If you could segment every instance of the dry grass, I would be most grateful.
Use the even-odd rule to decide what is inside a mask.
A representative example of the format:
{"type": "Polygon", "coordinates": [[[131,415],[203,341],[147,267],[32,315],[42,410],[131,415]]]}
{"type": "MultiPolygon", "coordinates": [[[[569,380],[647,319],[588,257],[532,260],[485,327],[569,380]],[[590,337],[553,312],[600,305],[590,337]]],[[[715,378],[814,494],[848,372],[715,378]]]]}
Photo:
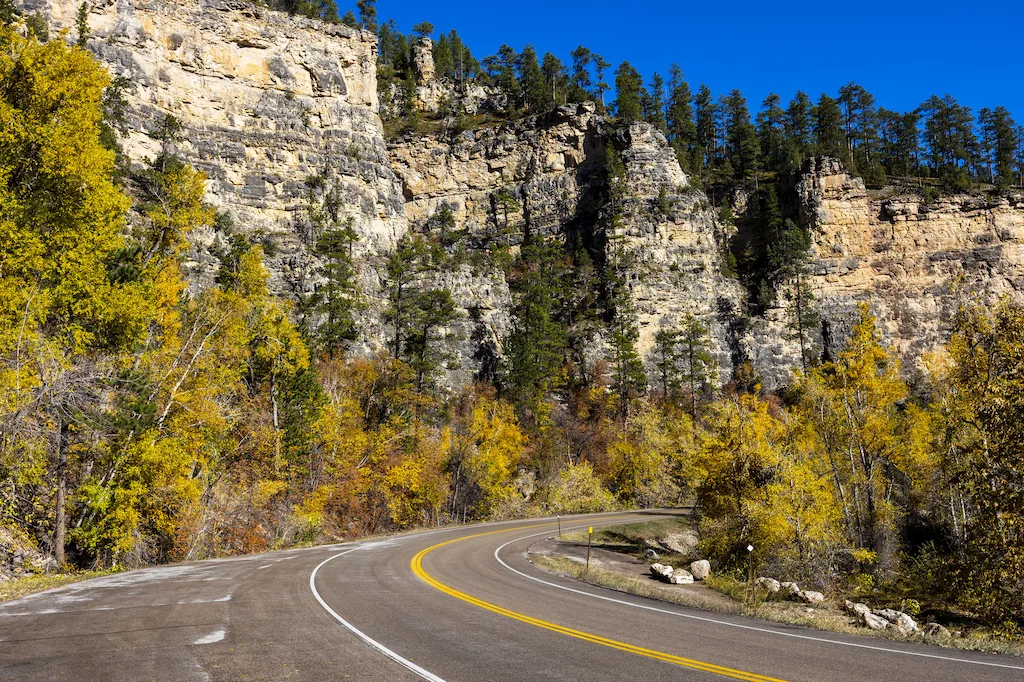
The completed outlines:
{"type": "MultiPolygon", "coordinates": [[[[828,601],[823,605],[813,608],[793,602],[771,599],[762,591],[755,591],[751,605],[746,602],[751,599],[747,584],[727,576],[712,576],[702,584],[726,596],[728,600],[714,599],[698,591],[638,578],[620,571],[597,567],[586,568],[577,562],[561,556],[531,555],[531,561],[543,570],[573,578],[585,583],[621,592],[714,612],[738,614],[771,622],[802,626],[824,631],[864,636],[893,641],[925,643],[947,648],[1024,656],[1024,641],[995,635],[980,629],[948,640],[927,640],[921,635],[904,636],[894,630],[876,631],[861,626],[842,610],[842,605],[828,601]]],[[[620,538],[637,530],[626,531],[624,526],[602,529],[613,541],[618,530],[620,538]]],[[[578,540],[569,534],[565,534],[562,540],[578,540]]],[[[594,546],[598,546],[596,528],[594,546]]]]}
{"type": "MultiPolygon", "coordinates": [[[[648,546],[647,541],[657,542],[669,535],[689,529],[691,524],[688,516],[650,521],[645,521],[607,527],[595,528],[592,540],[592,547],[600,548],[641,557],[648,546]]],[[[586,530],[574,530],[562,534],[559,539],[567,542],[587,544],[588,540],[586,530]]]]}
{"type": "Polygon", "coordinates": [[[639,596],[648,597],[686,606],[720,612],[737,613],[742,612],[742,606],[737,603],[734,608],[699,592],[669,587],[660,583],[647,579],[640,579],[615,571],[592,566],[589,570],[578,562],[562,557],[542,555],[531,555],[530,561],[544,570],[573,578],[589,584],[639,596]]]}
{"type": "Polygon", "coordinates": [[[0,582],[0,603],[15,600],[36,593],[92,578],[108,575],[118,571],[110,570],[102,571],[84,571],[71,573],[37,574],[2,582],[0,582]]]}

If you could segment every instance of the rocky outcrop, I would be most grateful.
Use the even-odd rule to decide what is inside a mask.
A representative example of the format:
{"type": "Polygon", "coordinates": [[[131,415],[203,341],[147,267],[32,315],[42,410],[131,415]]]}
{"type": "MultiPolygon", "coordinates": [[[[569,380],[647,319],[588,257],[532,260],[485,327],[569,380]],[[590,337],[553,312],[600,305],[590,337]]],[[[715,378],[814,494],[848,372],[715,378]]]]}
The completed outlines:
{"type": "Polygon", "coordinates": [[[422,37],[412,44],[411,50],[413,63],[413,67],[415,71],[418,85],[427,85],[434,81],[436,73],[432,49],[432,40],[428,37],[422,37]]]}
{"type": "Polygon", "coordinates": [[[447,204],[454,215],[457,228],[467,231],[475,248],[484,249],[494,243],[516,247],[529,234],[559,238],[579,248],[593,249],[611,242],[602,231],[600,216],[607,145],[619,147],[626,170],[628,194],[621,234],[615,236],[630,262],[628,281],[638,313],[641,334],[638,349],[645,354],[652,349],[654,336],[660,327],[675,327],[684,315],[695,315],[709,327],[719,359],[726,373],[746,342],[734,332],[732,321],[742,308],[740,286],[720,273],[717,218],[702,191],[692,189],[665,137],[647,124],[634,124],[621,131],[611,128],[590,103],[557,108],[550,113],[497,127],[466,131],[451,141],[433,136],[400,140],[391,147],[393,168],[402,181],[407,214],[415,229],[425,229],[431,217],[447,204]]]}
{"type": "Polygon", "coordinates": [[[878,317],[884,336],[900,356],[905,369],[912,372],[922,354],[945,342],[948,336],[948,323],[960,303],[975,294],[988,303],[1009,292],[1024,292],[1024,194],[994,197],[982,194],[959,194],[928,202],[918,194],[894,190],[868,191],[861,179],[850,176],[836,159],[820,158],[809,161],[798,187],[803,222],[810,228],[813,240],[813,289],[822,313],[824,343],[834,351],[842,342],[858,302],[867,300],[878,317]]]}
{"type": "MultiPolygon", "coordinates": [[[[389,166],[377,106],[374,35],[349,28],[290,16],[236,0],[112,0],[89,4],[90,48],[115,76],[125,78],[129,129],[121,144],[132,163],[143,163],[159,154],[161,144],[154,136],[168,114],[180,120],[183,129],[173,151],[208,175],[208,201],[227,214],[241,231],[264,234],[275,244],[268,262],[276,289],[283,292],[310,284],[296,282],[296,272],[307,250],[297,225],[304,220],[304,182],[310,174],[326,174],[339,184],[346,213],[354,218],[363,250],[376,253],[388,249],[405,229],[404,209],[399,186],[389,166]]],[[[208,229],[192,236],[199,247],[187,271],[194,282],[205,286],[215,265],[210,254],[224,237],[208,229]]],[[[72,0],[24,0],[45,12],[57,27],[72,27],[79,3],[72,0]]]]}
{"type": "MultiPolygon", "coordinates": [[[[90,48],[116,76],[124,76],[128,131],[121,142],[128,158],[137,165],[155,157],[162,147],[156,136],[168,114],[180,120],[183,131],[172,150],[208,175],[207,199],[230,220],[195,230],[187,273],[195,289],[210,286],[229,238],[227,224],[266,243],[272,288],[287,296],[307,293],[318,284],[306,214],[306,178],[317,173],[338,190],[344,212],[359,234],[357,261],[367,302],[360,353],[381,349],[386,333],[380,321],[383,256],[407,230],[423,231],[442,205],[449,206],[472,254],[483,254],[496,243],[516,248],[529,233],[557,238],[604,260],[608,243],[620,244],[640,327],[639,351],[649,356],[658,329],[675,327],[684,316],[694,315],[708,327],[725,381],[737,362],[750,359],[771,387],[784,383],[800,357],[780,308],[750,319],[741,285],[722,274],[720,255],[724,229],[702,191],[692,188],[663,135],[647,124],[615,128],[590,103],[561,107],[545,114],[455,133],[456,125],[429,136],[407,137],[387,145],[378,113],[375,37],[360,30],[286,15],[242,0],[103,0],[89,5],[90,48]],[[627,195],[620,235],[604,234],[605,157],[609,144],[619,150],[626,169],[627,195]]],[[[1024,289],[1024,196],[957,195],[930,202],[912,192],[869,191],[834,159],[811,159],[797,186],[802,220],[813,236],[812,287],[822,318],[820,343],[832,353],[841,345],[858,301],[870,301],[886,338],[911,372],[920,355],[945,341],[951,316],[962,298],[973,293],[988,299],[1024,289]]],[[[469,257],[438,276],[460,304],[461,316],[446,332],[455,352],[445,379],[452,386],[493,372],[510,325],[511,294],[500,267],[469,257]]],[[[464,114],[505,108],[493,90],[472,84],[456,86],[436,78],[429,40],[416,45],[417,98],[428,112],[453,109],[464,114]]],[[[19,0],[20,9],[45,14],[54,28],[74,30],[78,0],[19,0]]],[[[602,352],[601,339],[595,339],[594,358],[602,352]]]]}

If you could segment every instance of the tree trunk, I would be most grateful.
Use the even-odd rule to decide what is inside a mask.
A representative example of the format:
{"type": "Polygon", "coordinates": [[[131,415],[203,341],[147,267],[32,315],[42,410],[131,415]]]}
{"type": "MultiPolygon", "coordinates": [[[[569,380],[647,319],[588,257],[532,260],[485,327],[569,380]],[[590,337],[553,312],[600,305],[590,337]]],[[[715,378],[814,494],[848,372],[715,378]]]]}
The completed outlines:
{"type": "Polygon", "coordinates": [[[68,426],[66,420],[59,418],[59,432],[57,446],[57,460],[56,467],[57,487],[55,501],[56,508],[53,547],[54,558],[59,569],[63,567],[66,561],[65,550],[65,539],[67,523],[66,505],[67,489],[67,452],[68,426]]]}

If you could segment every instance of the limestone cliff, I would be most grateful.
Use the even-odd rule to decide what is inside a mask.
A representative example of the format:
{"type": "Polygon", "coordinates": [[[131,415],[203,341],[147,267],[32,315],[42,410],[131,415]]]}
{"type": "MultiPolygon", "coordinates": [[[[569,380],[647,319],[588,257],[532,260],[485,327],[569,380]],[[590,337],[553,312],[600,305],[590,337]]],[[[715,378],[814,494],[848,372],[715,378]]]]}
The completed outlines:
{"type": "Polygon", "coordinates": [[[989,302],[1008,292],[1024,293],[1024,194],[994,197],[983,194],[957,194],[929,202],[917,193],[893,190],[867,191],[861,179],[850,176],[835,159],[811,159],[798,186],[803,219],[813,235],[813,289],[823,314],[825,345],[835,347],[842,339],[857,301],[868,301],[879,317],[885,337],[898,352],[908,370],[916,366],[921,354],[940,345],[948,336],[948,323],[960,302],[973,294],[989,302]]]}
{"type": "Polygon", "coordinates": [[[703,193],[691,188],[664,136],[645,123],[618,130],[597,114],[592,103],[559,107],[546,114],[494,127],[464,132],[453,140],[430,137],[409,138],[391,145],[392,165],[403,184],[408,218],[418,230],[446,203],[455,214],[456,223],[469,231],[480,249],[493,242],[519,245],[527,234],[552,236],[578,246],[605,245],[608,236],[601,234],[601,196],[607,145],[613,144],[622,151],[629,199],[625,208],[621,241],[631,264],[627,279],[638,309],[641,334],[639,350],[646,354],[651,350],[655,333],[662,327],[673,328],[682,316],[690,314],[700,317],[711,330],[722,367],[727,370],[744,341],[732,334],[731,317],[741,309],[739,287],[720,273],[717,218],[703,193]]]}
{"type": "MultiPolygon", "coordinates": [[[[330,176],[341,188],[346,213],[354,218],[365,251],[376,254],[390,248],[406,228],[399,184],[389,167],[381,123],[376,114],[375,37],[343,26],[292,17],[235,0],[110,0],[89,4],[90,48],[115,76],[125,77],[129,129],[121,144],[134,165],[158,155],[161,144],[152,136],[168,113],[182,122],[182,134],[173,151],[208,175],[208,201],[229,215],[238,230],[265,235],[276,246],[268,259],[275,289],[283,292],[312,285],[297,277],[307,253],[298,224],[303,220],[305,178],[318,172],[330,176]]],[[[225,236],[207,228],[192,235],[197,247],[187,270],[194,283],[207,285],[217,265],[210,253],[225,236]]],[[[25,0],[26,9],[43,11],[57,28],[73,26],[78,3],[72,0],[25,0]]],[[[372,273],[363,273],[372,286],[372,273]]]]}
{"type": "MultiPolygon", "coordinates": [[[[339,187],[345,212],[360,235],[358,264],[367,302],[360,353],[380,349],[387,334],[381,321],[383,257],[407,230],[420,231],[444,203],[450,207],[470,249],[479,253],[498,243],[515,248],[531,231],[600,252],[611,236],[629,257],[628,282],[636,302],[641,330],[640,351],[650,351],[656,331],[692,313],[709,327],[725,380],[736,362],[750,359],[773,387],[785,381],[799,357],[780,308],[751,319],[740,284],[721,273],[723,227],[702,191],[692,188],[664,137],[647,124],[615,127],[589,104],[561,107],[539,116],[488,124],[453,135],[407,136],[388,145],[378,113],[375,37],[361,31],[281,14],[241,0],[103,0],[89,6],[90,48],[115,75],[127,78],[128,130],[122,142],[127,158],[139,165],[160,153],[155,133],[168,113],[182,122],[183,132],[173,151],[208,174],[208,200],[233,219],[234,229],[267,240],[273,288],[286,296],[306,293],[317,285],[306,217],[306,178],[318,173],[339,187]],[[621,235],[601,234],[605,154],[610,144],[620,151],[626,169],[628,196],[621,235]]],[[[813,288],[823,320],[819,337],[833,351],[842,340],[857,301],[869,300],[879,314],[885,334],[911,368],[920,353],[945,340],[946,324],[963,291],[991,296],[1024,289],[1024,197],[955,196],[929,203],[912,194],[869,191],[832,159],[810,161],[798,184],[802,221],[813,232],[813,288]]],[[[456,353],[445,374],[450,385],[492,373],[510,325],[511,296],[502,270],[470,258],[437,276],[461,306],[461,317],[446,331],[456,353]]],[[[455,87],[435,80],[426,41],[417,46],[418,96],[427,112],[455,100],[460,111],[501,110],[493,92],[478,86],[455,87]]],[[[196,289],[211,284],[228,235],[211,226],[196,231],[188,274],[196,289]]],[[[21,0],[21,9],[43,12],[54,28],[73,28],[77,0],[21,0]]],[[[602,352],[598,338],[591,355],[602,352]]]]}

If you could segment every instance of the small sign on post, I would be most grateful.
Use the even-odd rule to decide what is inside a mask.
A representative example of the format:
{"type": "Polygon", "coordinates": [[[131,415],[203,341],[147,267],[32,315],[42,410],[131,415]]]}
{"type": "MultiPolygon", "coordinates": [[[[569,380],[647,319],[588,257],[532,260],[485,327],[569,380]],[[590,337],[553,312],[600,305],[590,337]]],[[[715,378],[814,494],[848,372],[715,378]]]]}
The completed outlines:
{"type": "Polygon", "coordinates": [[[749,597],[750,607],[753,607],[756,603],[757,596],[754,584],[753,553],[754,548],[752,544],[748,544],[746,548],[748,552],[749,563],[748,564],[748,586],[747,593],[749,597]]]}
{"type": "Polygon", "coordinates": [[[586,571],[589,572],[589,568],[591,553],[591,548],[593,531],[593,527],[591,525],[588,529],[588,548],[586,566],[586,571]]]}

